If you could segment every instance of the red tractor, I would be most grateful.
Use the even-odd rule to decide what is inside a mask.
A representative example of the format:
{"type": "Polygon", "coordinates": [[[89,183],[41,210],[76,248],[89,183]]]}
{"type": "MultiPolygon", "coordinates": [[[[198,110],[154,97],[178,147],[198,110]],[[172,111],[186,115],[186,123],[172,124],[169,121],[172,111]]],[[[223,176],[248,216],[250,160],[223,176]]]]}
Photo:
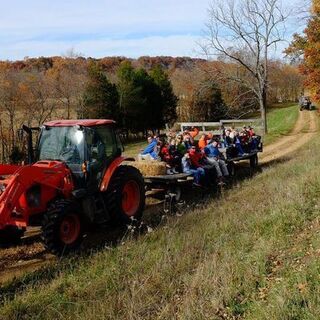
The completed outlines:
{"type": "Polygon", "coordinates": [[[48,250],[58,255],[72,251],[78,248],[86,231],[90,227],[107,223],[111,221],[126,223],[141,217],[145,202],[145,189],[143,177],[139,171],[132,166],[123,164],[124,160],[132,160],[121,156],[123,148],[119,138],[115,132],[115,123],[111,120],[63,120],[47,122],[40,128],[30,128],[23,125],[23,133],[27,133],[28,149],[28,165],[0,165],[0,241],[14,241],[19,240],[28,226],[41,226],[43,242],[48,250]],[[33,129],[40,131],[36,149],[32,145],[33,138],[32,133],[33,129]]]}

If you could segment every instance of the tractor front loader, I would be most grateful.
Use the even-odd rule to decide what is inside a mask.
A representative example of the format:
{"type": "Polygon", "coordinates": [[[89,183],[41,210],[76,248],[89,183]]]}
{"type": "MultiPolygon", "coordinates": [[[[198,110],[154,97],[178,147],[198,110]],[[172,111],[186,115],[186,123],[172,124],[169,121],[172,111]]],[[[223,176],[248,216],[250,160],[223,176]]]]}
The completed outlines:
{"type": "Polygon", "coordinates": [[[84,234],[88,228],[114,221],[121,223],[128,223],[132,219],[139,219],[143,212],[145,200],[145,190],[143,178],[140,172],[132,166],[122,164],[127,159],[121,156],[123,148],[114,130],[114,122],[110,120],[66,120],[45,123],[41,129],[36,147],[32,147],[32,136],[30,128],[23,127],[28,136],[28,164],[19,166],[0,164],[0,242],[13,243],[19,240],[28,226],[41,226],[43,241],[48,250],[55,254],[61,255],[79,248],[84,234]]]}

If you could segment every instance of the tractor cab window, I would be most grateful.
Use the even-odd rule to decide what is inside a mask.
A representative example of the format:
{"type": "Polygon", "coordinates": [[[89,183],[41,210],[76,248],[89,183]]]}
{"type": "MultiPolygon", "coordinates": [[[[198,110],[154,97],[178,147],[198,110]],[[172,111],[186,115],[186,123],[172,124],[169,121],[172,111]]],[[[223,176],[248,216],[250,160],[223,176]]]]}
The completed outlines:
{"type": "Polygon", "coordinates": [[[101,163],[115,156],[117,152],[117,147],[116,138],[113,130],[111,127],[103,126],[98,126],[100,127],[87,128],[87,132],[86,136],[88,153],[88,160],[93,163],[96,162],[101,163]]]}
{"type": "Polygon", "coordinates": [[[49,127],[43,129],[41,135],[39,143],[39,160],[57,160],[65,162],[70,165],[76,164],[79,165],[83,163],[84,137],[84,132],[75,127],[49,127]]]}

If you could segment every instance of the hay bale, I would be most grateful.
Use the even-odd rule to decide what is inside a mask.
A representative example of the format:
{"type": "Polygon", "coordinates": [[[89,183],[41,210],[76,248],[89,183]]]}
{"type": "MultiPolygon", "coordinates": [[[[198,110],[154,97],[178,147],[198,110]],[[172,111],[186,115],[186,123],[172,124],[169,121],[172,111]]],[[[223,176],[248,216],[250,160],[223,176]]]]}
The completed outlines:
{"type": "Polygon", "coordinates": [[[166,163],[164,162],[148,160],[140,160],[142,161],[138,161],[130,162],[130,165],[136,167],[141,172],[143,176],[152,176],[165,175],[166,173],[166,163]]]}

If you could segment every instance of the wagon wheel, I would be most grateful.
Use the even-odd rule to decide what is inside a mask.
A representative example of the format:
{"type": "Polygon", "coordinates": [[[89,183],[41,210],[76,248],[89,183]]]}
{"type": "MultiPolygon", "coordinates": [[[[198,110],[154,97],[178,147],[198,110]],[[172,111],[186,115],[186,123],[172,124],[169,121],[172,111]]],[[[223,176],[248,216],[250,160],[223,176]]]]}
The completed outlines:
{"type": "Polygon", "coordinates": [[[255,169],[258,165],[258,155],[256,154],[250,157],[250,167],[251,169],[255,169]]]}
{"type": "Polygon", "coordinates": [[[231,162],[228,162],[227,166],[229,174],[231,177],[234,177],[236,173],[235,167],[235,163],[233,161],[229,161],[231,162]]]}

